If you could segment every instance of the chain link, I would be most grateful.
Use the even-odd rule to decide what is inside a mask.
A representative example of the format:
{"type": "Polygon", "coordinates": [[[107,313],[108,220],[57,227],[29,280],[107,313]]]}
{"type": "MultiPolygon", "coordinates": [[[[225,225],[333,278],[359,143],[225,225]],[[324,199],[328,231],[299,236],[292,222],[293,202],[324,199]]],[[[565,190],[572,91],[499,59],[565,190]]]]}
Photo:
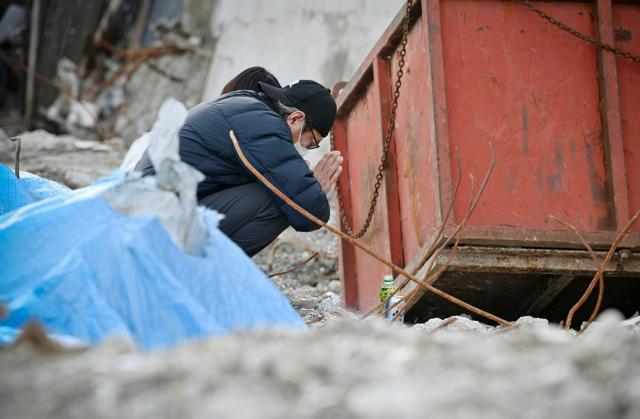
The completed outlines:
{"type": "Polygon", "coordinates": [[[600,48],[613,53],[617,55],[633,61],[640,64],[640,56],[636,56],[626,51],[617,48],[611,45],[604,43],[597,39],[588,36],[570,27],[554,18],[545,12],[532,5],[529,0],[522,0],[522,3],[532,11],[537,14],[545,20],[553,25],[574,36],[584,41],[592,44],[600,48]]]}
{"type": "MultiPolygon", "coordinates": [[[[383,145],[383,149],[374,187],[374,191],[372,197],[367,217],[360,231],[355,234],[347,218],[344,209],[341,191],[337,183],[336,190],[338,198],[338,203],[342,228],[350,237],[357,238],[361,238],[368,230],[375,212],[377,201],[384,176],[385,165],[388,155],[392,134],[394,129],[399,97],[404,73],[407,39],[408,37],[412,0],[408,0],[406,4],[406,9],[402,24],[403,26],[402,32],[401,49],[399,53],[398,69],[396,75],[395,88],[389,120],[388,128],[385,137],[383,145]]],[[[332,149],[335,149],[333,131],[330,138],[332,149]]]]}

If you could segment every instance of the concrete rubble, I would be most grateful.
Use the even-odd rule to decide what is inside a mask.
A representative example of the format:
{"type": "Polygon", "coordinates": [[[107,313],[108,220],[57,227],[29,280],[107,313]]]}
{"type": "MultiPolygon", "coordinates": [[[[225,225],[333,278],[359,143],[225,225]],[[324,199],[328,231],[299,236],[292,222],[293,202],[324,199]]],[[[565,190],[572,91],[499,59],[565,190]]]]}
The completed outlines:
{"type": "Polygon", "coordinates": [[[64,354],[43,354],[26,345],[0,352],[0,404],[6,417],[37,418],[88,417],[111,418],[184,417],[195,418],[231,417],[238,418],[427,418],[538,418],[548,416],[568,418],[634,418],[640,416],[640,329],[636,321],[623,327],[618,312],[607,312],[582,336],[576,336],[538,319],[524,318],[518,322],[519,327],[508,330],[486,326],[462,317],[442,329],[437,327],[447,320],[436,319],[410,328],[375,319],[362,322],[349,317],[334,318],[324,326],[303,332],[268,331],[188,343],[170,351],[145,354],[116,339],[96,348],[64,354]]]}
{"type": "Polygon", "coordinates": [[[344,313],[340,301],[340,284],[338,274],[338,241],[336,237],[326,230],[321,230],[311,233],[300,234],[291,229],[286,229],[277,240],[254,257],[254,262],[269,275],[285,272],[311,256],[316,252],[320,252],[317,257],[289,273],[275,276],[272,279],[289,298],[292,304],[309,325],[317,326],[323,324],[329,316],[344,313]]]}
{"type": "MultiPolygon", "coordinates": [[[[101,178],[111,175],[114,169],[118,167],[126,152],[123,140],[116,138],[111,139],[108,143],[101,143],[94,141],[81,139],[70,135],[63,135],[57,136],[42,130],[23,133],[18,135],[22,140],[20,163],[20,170],[29,172],[64,184],[72,188],[76,188],[86,186],[101,178]]],[[[15,145],[0,133],[0,162],[13,169],[15,161],[15,145]]]]}

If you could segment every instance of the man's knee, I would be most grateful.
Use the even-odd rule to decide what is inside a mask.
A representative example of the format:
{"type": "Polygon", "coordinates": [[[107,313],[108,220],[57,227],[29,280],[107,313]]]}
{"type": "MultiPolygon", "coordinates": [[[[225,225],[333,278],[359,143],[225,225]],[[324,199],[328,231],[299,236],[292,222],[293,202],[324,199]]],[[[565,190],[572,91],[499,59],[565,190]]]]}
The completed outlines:
{"type": "Polygon", "coordinates": [[[251,183],[226,189],[215,193],[202,199],[200,203],[225,215],[220,224],[220,229],[251,256],[259,251],[273,241],[288,225],[288,221],[271,196],[262,186],[256,183],[251,183]]]}

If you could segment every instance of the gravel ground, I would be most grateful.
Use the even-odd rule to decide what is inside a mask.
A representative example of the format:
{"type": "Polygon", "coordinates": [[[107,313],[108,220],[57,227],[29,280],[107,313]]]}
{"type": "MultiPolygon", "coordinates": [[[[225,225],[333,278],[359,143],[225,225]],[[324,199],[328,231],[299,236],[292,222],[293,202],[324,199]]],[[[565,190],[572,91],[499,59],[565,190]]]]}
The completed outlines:
{"type": "Polygon", "coordinates": [[[340,301],[340,284],[338,274],[338,239],[331,233],[323,229],[308,233],[299,233],[289,228],[282,233],[273,243],[253,258],[255,263],[268,275],[274,275],[272,279],[288,297],[294,307],[309,325],[319,326],[325,322],[327,315],[344,314],[340,301]],[[318,251],[318,256],[293,271],[280,275],[278,274],[289,270],[310,257],[318,251]]]}

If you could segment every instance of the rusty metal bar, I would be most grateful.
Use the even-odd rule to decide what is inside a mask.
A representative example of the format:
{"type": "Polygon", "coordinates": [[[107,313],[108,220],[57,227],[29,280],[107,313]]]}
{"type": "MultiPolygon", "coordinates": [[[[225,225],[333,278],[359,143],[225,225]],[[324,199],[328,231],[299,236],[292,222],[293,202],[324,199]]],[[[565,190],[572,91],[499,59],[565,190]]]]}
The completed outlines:
{"type": "MultiPolygon", "coordinates": [[[[396,131],[393,129],[384,174],[385,182],[382,191],[386,199],[378,205],[386,205],[387,220],[389,231],[389,253],[393,262],[400,266],[404,266],[404,259],[402,241],[402,235],[400,207],[400,200],[398,192],[398,170],[397,165],[398,157],[396,147],[396,131]]],[[[376,88],[379,101],[380,117],[380,137],[384,142],[384,135],[389,127],[389,116],[391,112],[392,92],[392,87],[391,61],[379,55],[374,62],[374,84],[376,88]]]]}
{"type": "MultiPolygon", "coordinates": [[[[456,256],[450,265],[449,271],[456,272],[534,273],[538,274],[571,273],[577,275],[593,275],[596,269],[588,251],[578,250],[538,249],[493,247],[462,246],[458,248],[456,256]]],[[[637,276],[640,272],[640,254],[631,254],[624,262],[617,264],[612,264],[602,270],[609,276],[637,276]]],[[[451,249],[446,249],[438,258],[437,265],[442,265],[446,260],[451,249]]],[[[604,260],[607,252],[595,252],[599,262],[604,260]]]]}
{"type": "MultiPolygon", "coordinates": [[[[444,51],[441,26],[440,0],[422,0],[423,24],[427,26],[425,31],[426,45],[430,48],[427,54],[430,82],[433,107],[431,137],[434,141],[437,158],[434,162],[435,167],[433,172],[436,185],[436,200],[439,211],[437,215],[438,225],[444,218],[444,210],[453,204],[453,186],[447,110],[444,59],[444,51]]],[[[454,208],[450,222],[453,227],[457,219],[454,208]]]]}
{"type": "MultiPolygon", "coordinates": [[[[516,227],[488,227],[468,226],[462,243],[472,245],[494,245],[499,243],[505,246],[521,246],[547,248],[572,249],[581,249],[582,245],[571,232],[557,230],[527,229],[516,227]]],[[[617,232],[599,231],[581,232],[583,236],[594,248],[601,249],[609,248],[616,236],[617,232]]],[[[636,232],[628,233],[621,243],[621,247],[640,249],[640,233],[636,232]]],[[[451,236],[455,228],[451,227],[445,230],[445,237],[451,236]]]]}
{"type": "Polygon", "coordinates": [[[558,277],[553,279],[551,283],[545,291],[533,301],[527,310],[525,311],[528,316],[537,316],[544,311],[549,304],[576,278],[575,274],[563,274],[558,277]]]}
{"type": "MultiPolygon", "coordinates": [[[[342,279],[341,283],[344,305],[349,308],[357,310],[359,299],[357,273],[355,265],[355,249],[351,244],[345,241],[340,242],[341,252],[340,250],[339,269],[341,278],[350,278],[349,282],[342,279]]],[[[338,185],[341,191],[342,202],[336,201],[334,212],[338,214],[340,205],[343,206],[347,220],[353,225],[353,210],[351,192],[349,181],[350,172],[349,159],[343,160],[343,170],[342,174],[338,179],[338,185]]],[[[337,117],[332,131],[333,135],[335,149],[341,151],[342,155],[348,156],[348,143],[346,137],[346,130],[344,118],[337,117]]],[[[341,229],[342,229],[340,217],[336,217],[341,229]]]]}
{"type": "MultiPolygon", "coordinates": [[[[601,107],[605,153],[605,163],[610,176],[608,176],[609,186],[612,190],[614,210],[617,230],[629,221],[630,212],[627,181],[624,154],[624,149],[619,94],[619,84],[616,61],[616,56],[612,53],[598,48],[599,80],[603,106],[601,107]]],[[[598,36],[601,42],[614,45],[614,32],[611,0],[597,0],[597,19],[598,36]]]]}

